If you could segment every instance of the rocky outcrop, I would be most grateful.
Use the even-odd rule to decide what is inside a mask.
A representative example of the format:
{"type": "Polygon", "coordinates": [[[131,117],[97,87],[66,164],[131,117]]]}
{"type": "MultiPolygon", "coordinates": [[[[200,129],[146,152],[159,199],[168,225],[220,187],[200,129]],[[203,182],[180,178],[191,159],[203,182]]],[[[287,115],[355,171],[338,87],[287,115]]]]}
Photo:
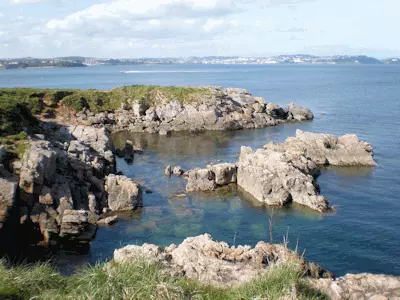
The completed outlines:
{"type": "Polygon", "coordinates": [[[198,96],[185,104],[176,99],[169,99],[161,94],[155,96],[157,105],[150,107],[143,103],[142,99],[128,99],[120,108],[113,112],[95,114],[86,109],[77,114],[78,119],[89,122],[95,126],[104,126],[114,131],[130,130],[136,132],[158,133],[162,135],[168,135],[172,132],[185,131],[226,130],[236,130],[248,128],[259,128],[276,125],[283,122],[313,120],[313,114],[308,110],[292,104],[287,108],[282,108],[275,104],[268,103],[260,97],[253,97],[248,90],[236,88],[227,88],[211,86],[190,87],[199,90],[198,96]]]}
{"type": "Polygon", "coordinates": [[[313,274],[317,279],[321,276],[331,276],[331,274],[314,264],[308,263],[300,258],[296,253],[281,245],[259,242],[254,248],[249,246],[230,246],[224,242],[215,242],[210,235],[206,234],[195,237],[186,238],[179,246],[172,245],[163,249],[155,245],[145,244],[142,246],[131,245],[114,251],[114,260],[118,263],[122,263],[136,259],[146,259],[147,261],[160,262],[165,265],[171,274],[185,276],[189,278],[198,280],[203,283],[219,286],[236,286],[247,282],[262,274],[272,264],[277,264],[290,261],[295,261],[302,265],[306,274],[313,274]]]}
{"type": "Polygon", "coordinates": [[[143,202],[142,189],[140,185],[127,177],[123,176],[115,175],[111,174],[106,177],[105,185],[105,189],[108,194],[108,207],[113,211],[124,211],[133,210],[143,206],[143,202]]]}
{"type": "Polygon", "coordinates": [[[376,164],[373,158],[373,147],[369,144],[365,142],[359,141],[358,137],[354,134],[349,134],[339,137],[333,136],[335,135],[314,133],[297,130],[296,133],[296,137],[290,137],[283,143],[276,144],[271,142],[264,147],[266,149],[270,149],[275,151],[284,152],[288,156],[295,158],[302,156],[304,156],[312,160],[318,165],[351,166],[375,166],[376,164]]]}
{"type": "MultiPolygon", "coordinates": [[[[295,137],[290,137],[283,143],[269,143],[261,149],[254,151],[248,147],[242,147],[239,162],[235,164],[228,164],[210,165],[205,169],[195,169],[188,172],[187,192],[211,191],[220,186],[235,183],[259,201],[267,205],[273,205],[282,206],[292,202],[307,206],[314,210],[324,213],[331,210],[326,199],[319,194],[319,186],[316,182],[316,178],[320,173],[319,166],[324,165],[351,166],[372,166],[376,165],[373,159],[372,146],[365,142],[360,142],[356,135],[345,135],[338,138],[332,135],[311,133],[298,130],[295,137]]],[[[293,112],[298,109],[297,115],[307,114],[307,110],[301,109],[292,105],[291,107],[293,112]]],[[[266,109],[273,111],[277,108],[270,106],[266,109]]]]}
{"type": "Polygon", "coordinates": [[[368,274],[351,274],[335,279],[321,279],[317,280],[313,279],[309,280],[309,282],[313,288],[319,290],[333,300],[339,300],[346,299],[350,300],[369,299],[383,300],[400,299],[400,277],[381,275],[368,274]]]}
{"type": "Polygon", "coordinates": [[[277,205],[281,206],[293,201],[311,208],[320,212],[325,212],[330,209],[327,202],[324,197],[319,195],[318,187],[312,175],[306,171],[310,169],[314,169],[314,163],[310,160],[303,161],[298,160],[294,163],[283,153],[265,149],[259,149],[255,151],[248,147],[242,147],[239,162],[237,179],[238,185],[253,196],[259,201],[268,205],[277,205]]]}
{"type": "MultiPolygon", "coordinates": [[[[4,178],[0,178],[0,191],[1,195],[0,213],[3,222],[7,218],[9,208],[15,207],[18,215],[22,234],[29,237],[27,243],[45,245],[71,242],[80,244],[90,242],[95,236],[98,221],[107,217],[99,215],[101,211],[108,210],[107,194],[104,184],[104,178],[111,173],[115,172],[115,161],[111,141],[105,128],[95,128],[84,126],[67,126],[50,123],[43,123],[44,134],[29,139],[29,147],[24,156],[19,172],[19,184],[4,178]]],[[[131,188],[121,184],[123,188],[118,193],[114,192],[110,178],[108,186],[112,193],[111,201],[114,211],[121,201],[117,197],[123,197],[126,191],[129,197],[125,201],[137,202],[141,203],[141,193],[136,193],[137,198],[133,199],[133,188],[140,192],[140,186],[135,185],[131,188]]],[[[106,223],[111,223],[116,220],[108,219],[106,223]]]]}

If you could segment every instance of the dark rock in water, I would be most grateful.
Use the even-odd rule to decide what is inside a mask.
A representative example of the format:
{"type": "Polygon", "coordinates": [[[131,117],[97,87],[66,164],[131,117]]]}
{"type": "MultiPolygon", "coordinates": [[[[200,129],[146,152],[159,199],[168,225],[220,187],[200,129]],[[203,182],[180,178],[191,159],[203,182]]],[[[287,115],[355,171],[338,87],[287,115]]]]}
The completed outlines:
{"type": "Polygon", "coordinates": [[[120,158],[124,158],[125,157],[125,153],[123,149],[116,149],[116,155],[120,158]]]}
{"type": "Polygon", "coordinates": [[[133,143],[131,141],[127,140],[125,144],[124,153],[124,158],[126,162],[130,164],[133,163],[134,158],[134,154],[133,143]]]}

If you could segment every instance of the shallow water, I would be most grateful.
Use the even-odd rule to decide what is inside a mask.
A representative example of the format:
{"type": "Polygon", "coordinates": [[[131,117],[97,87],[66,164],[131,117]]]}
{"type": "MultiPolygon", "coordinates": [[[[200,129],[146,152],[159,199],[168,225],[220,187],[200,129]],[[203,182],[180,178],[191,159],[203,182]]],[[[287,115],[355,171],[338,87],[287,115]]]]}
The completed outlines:
{"type": "Polygon", "coordinates": [[[254,245],[257,241],[269,239],[268,218],[272,211],[258,206],[250,197],[236,190],[225,190],[217,194],[176,198],[175,194],[184,192],[186,183],[181,179],[164,177],[163,170],[167,164],[178,164],[185,168],[202,167],[211,162],[226,161],[236,161],[242,145],[260,147],[270,141],[282,141],[295,134],[296,129],[337,134],[353,133],[375,146],[375,158],[378,164],[377,168],[331,168],[324,170],[318,181],[321,186],[321,193],[338,209],[334,215],[321,215],[297,206],[274,210],[273,239],[279,243],[289,228],[290,246],[294,248],[298,240],[300,249],[306,251],[305,257],[316,262],[339,275],[349,272],[366,272],[400,274],[399,248],[400,244],[400,171],[400,160],[397,155],[400,148],[400,66],[186,66],[175,66],[125,66],[76,69],[60,69],[0,71],[0,86],[14,86],[92,88],[108,89],[116,86],[130,84],[191,85],[208,84],[248,88],[253,94],[282,105],[294,101],[313,110],[316,117],[314,121],[298,124],[286,124],[271,128],[233,132],[214,132],[197,135],[177,134],[170,137],[123,133],[116,135],[114,139],[116,144],[122,143],[127,139],[133,140],[145,149],[144,155],[136,155],[134,165],[128,165],[122,160],[118,160],[118,168],[127,175],[136,179],[153,190],[153,194],[144,194],[145,211],[122,216],[119,223],[114,227],[100,229],[88,255],[78,256],[62,254],[58,257],[64,265],[88,261],[92,263],[108,258],[115,248],[129,244],[148,242],[164,245],[181,242],[186,236],[207,232],[217,239],[230,243],[254,245]],[[119,71],[136,71],[132,73],[123,73],[119,71]]]}

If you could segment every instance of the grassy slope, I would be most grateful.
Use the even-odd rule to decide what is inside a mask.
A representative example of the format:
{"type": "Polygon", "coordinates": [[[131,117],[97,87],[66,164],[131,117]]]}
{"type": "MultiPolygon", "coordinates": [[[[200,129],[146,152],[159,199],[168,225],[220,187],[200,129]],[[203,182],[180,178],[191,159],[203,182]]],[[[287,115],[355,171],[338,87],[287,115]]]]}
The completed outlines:
{"type": "Polygon", "coordinates": [[[128,264],[114,264],[107,273],[103,265],[99,265],[85,269],[70,277],[63,277],[48,265],[39,265],[29,268],[17,267],[8,269],[0,264],[0,299],[58,299],[211,299],[215,300],[224,299],[252,299],[256,297],[268,299],[279,299],[283,296],[292,296],[294,292],[299,299],[325,299],[325,297],[309,288],[301,278],[299,266],[293,263],[274,266],[262,277],[241,287],[225,289],[203,285],[195,281],[177,277],[172,277],[164,273],[161,267],[155,264],[150,264],[142,262],[132,262],[128,264]]]}

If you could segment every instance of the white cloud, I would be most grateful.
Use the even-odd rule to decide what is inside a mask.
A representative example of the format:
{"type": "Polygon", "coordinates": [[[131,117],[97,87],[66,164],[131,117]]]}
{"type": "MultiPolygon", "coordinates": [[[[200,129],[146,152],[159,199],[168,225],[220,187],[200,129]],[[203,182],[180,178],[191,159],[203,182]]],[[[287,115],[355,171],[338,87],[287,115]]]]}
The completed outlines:
{"type": "Polygon", "coordinates": [[[12,4],[23,4],[34,3],[38,3],[48,1],[46,0],[10,0],[8,1],[12,4]]]}

